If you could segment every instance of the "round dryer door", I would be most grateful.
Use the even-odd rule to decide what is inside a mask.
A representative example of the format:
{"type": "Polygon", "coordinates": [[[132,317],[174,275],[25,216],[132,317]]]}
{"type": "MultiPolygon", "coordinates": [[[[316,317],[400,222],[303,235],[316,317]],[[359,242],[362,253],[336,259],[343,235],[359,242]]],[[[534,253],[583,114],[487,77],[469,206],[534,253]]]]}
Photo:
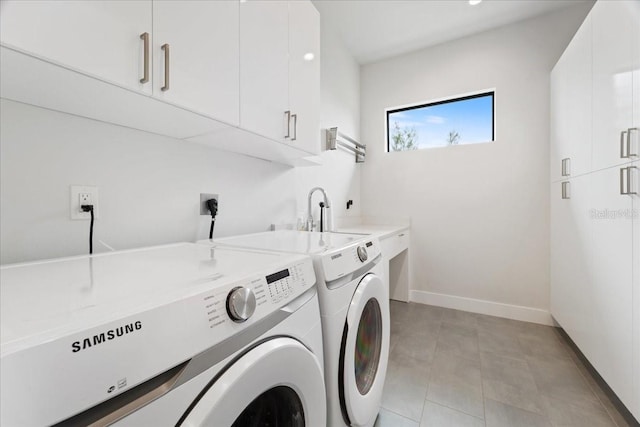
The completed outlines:
{"type": "Polygon", "coordinates": [[[388,292],[380,278],[374,274],[368,274],[360,282],[353,296],[347,315],[347,337],[343,340],[342,359],[343,387],[342,392],[346,412],[352,425],[372,425],[379,411],[387,366],[389,349],[389,311],[388,292]]]}
{"type": "Polygon", "coordinates": [[[200,397],[184,418],[182,426],[230,426],[245,427],[273,425],[287,427],[326,426],[326,400],[322,368],[319,361],[305,346],[292,338],[275,338],[259,345],[231,363],[204,393],[200,397]]]}

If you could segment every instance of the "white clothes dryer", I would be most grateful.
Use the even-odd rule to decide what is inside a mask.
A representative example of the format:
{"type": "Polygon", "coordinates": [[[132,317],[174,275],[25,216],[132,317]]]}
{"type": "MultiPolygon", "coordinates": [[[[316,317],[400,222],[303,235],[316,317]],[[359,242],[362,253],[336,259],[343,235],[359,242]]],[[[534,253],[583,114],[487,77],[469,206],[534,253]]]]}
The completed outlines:
{"type": "Polygon", "coordinates": [[[0,372],[1,426],[80,425],[163,426],[259,426],[270,425],[326,427],[326,412],[321,328],[315,276],[310,257],[233,249],[213,249],[193,243],[6,266],[0,269],[1,356],[0,372]]]}
{"type": "Polygon", "coordinates": [[[382,279],[383,275],[379,240],[370,236],[283,230],[217,239],[200,242],[218,247],[228,246],[312,255],[317,278],[323,333],[325,380],[327,391],[328,426],[373,426],[380,408],[388,360],[390,331],[389,310],[389,292],[382,279]]]}

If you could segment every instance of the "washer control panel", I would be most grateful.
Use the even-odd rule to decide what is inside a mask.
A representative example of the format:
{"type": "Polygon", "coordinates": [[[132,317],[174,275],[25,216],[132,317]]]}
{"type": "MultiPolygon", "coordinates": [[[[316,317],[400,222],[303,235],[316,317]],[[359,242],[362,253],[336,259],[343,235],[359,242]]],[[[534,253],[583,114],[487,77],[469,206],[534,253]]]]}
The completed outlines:
{"type": "Polygon", "coordinates": [[[331,281],[352,273],[357,271],[374,260],[380,255],[381,251],[379,242],[377,238],[364,238],[347,247],[326,254],[322,256],[321,261],[325,281],[331,281]]]}
{"type": "Polygon", "coordinates": [[[277,270],[271,270],[247,280],[240,281],[230,286],[224,286],[202,295],[201,299],[209,328],[223,335],[236,333],[239,327],[256,321],[292,301],[315,285],[316,279],[311,259],[306,257],[299,261],[277,270]]]}

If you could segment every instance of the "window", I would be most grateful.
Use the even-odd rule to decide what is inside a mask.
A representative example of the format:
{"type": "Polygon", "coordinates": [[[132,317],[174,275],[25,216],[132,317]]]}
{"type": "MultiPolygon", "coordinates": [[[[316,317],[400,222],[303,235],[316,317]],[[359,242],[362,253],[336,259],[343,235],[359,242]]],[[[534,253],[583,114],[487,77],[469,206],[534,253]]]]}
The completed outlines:
{"type": "Polygon", "coordinates": [[[494,141],[494,91],[424,104],[395,109],[387,110],[387,152],[403,151],[455,145],[481,143],[494,141]]]}

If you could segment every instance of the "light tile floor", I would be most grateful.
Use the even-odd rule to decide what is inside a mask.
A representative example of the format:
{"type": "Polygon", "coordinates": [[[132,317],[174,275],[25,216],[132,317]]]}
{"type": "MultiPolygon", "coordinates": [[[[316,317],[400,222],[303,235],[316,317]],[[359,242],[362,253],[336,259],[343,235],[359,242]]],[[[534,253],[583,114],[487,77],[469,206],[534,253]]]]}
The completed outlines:
{"type": "Polygon", "coordinates": [[[420,304],[391,301],[391,332],[390,355],[381,411],[376,423],[377,427],[431,427],[452,426],[523,427],[534,426],[592,427],[629,426],[584,365],[555,328],[536,324],[516,321],[420,304]]]}

